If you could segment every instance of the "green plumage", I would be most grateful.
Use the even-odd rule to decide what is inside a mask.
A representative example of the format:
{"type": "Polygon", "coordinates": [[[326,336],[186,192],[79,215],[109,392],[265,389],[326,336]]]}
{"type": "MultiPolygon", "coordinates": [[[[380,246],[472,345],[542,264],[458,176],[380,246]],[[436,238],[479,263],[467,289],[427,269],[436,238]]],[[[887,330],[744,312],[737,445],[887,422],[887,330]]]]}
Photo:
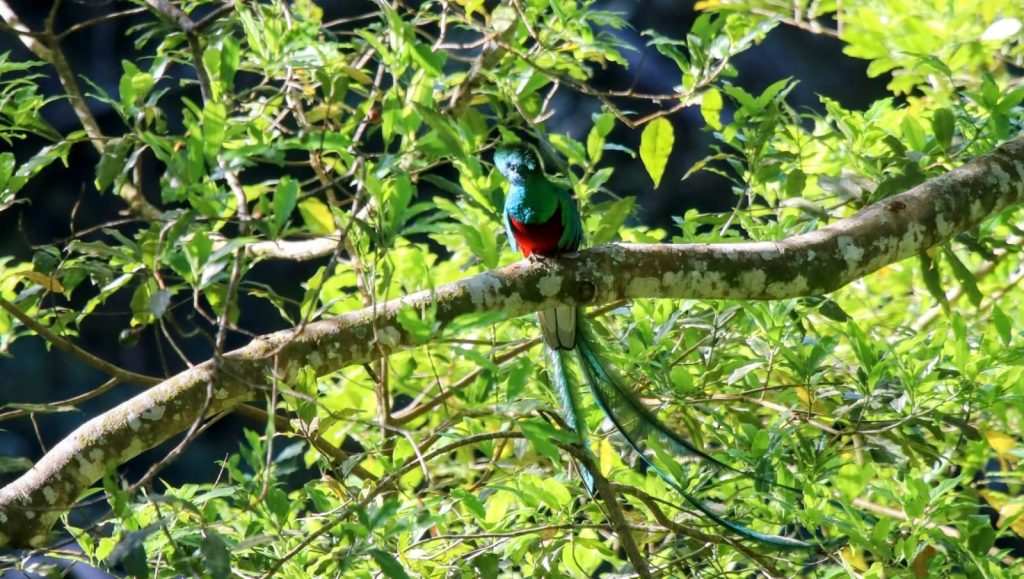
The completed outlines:
{"type": "MultiPolygon", "coordinates": [[[[719,525],[744,537],[780,548],[818,548],[815,544],[787,537],[760,533],[723,517],[688,493],[683,486],[651,460],[647,454],[647,441],[655,440],[667,450],[679,455],[696,456],[718,467],[783,488],[791,488],[758,478],[726,464],[697,448],[663,423],[646,407],[613,367],[604,361],[597,336],[580,309],[564,306],[538,313],[546,348],[551,383],[566,425],[573,430],[581,448],[590,453],[585,409],[579,389],[570,376],[569,365],[574,357],[580,369],[582,377],[599,407],[645,464],[695,508],[719,525]]],[[[535,156],[523,147],[500,148],[495,155],[495,164],[510,184],[504,208],[504,222],[510,245],[527,256],[555,256],[577,250],[582,242],[582,221],[575,203],[566,191],[546,179],[535,156]]],[[[589,491],[594,492],[593,475],[580,465],[580,472],[589,491]]]]}

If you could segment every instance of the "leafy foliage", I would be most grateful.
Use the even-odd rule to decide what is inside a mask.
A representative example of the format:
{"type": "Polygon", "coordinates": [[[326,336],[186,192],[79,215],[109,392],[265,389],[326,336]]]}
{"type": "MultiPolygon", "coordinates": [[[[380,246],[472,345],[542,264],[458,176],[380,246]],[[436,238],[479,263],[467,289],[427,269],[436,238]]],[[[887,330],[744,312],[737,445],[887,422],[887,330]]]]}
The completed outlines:
{"type": "MultiPolygon", "coordinates": [[[[160,219],[109,224],[37,251],[29,260],[1,257],[0,296],[67,338],[117,298],[131,303],[125,348],[148,332],[168,345],[197,332],[210,335],[211,357],[224,354],[217,333],[236,329],[241,309],[265,301],[287,327],[355,310],[514,262],[501,233],[502,180],[488,160],[494,142],[530,134],[580,202],[590,243],[773,240],[811,231],[982,155],[1024,128],[1020,2],[835,2],[704,1],[697,21],[683,39],[645,33],[648,44],[677,64],[680,81],[669,105],[643,118],[627,111],[643,95],[603,93],[589,84],[601,66],[627,66],[620,18],[588,1],[532,0],[496,5],[479,0],[383,4],[357,26],[325,22],[316,3],[238,3],[193,33],[167,14],[151,13],[132,33],[138,53],[125,61],[116,96],[92,86],[89,98],[116,111],[122,130],[106,137],[95,171],[95,189],[124,196],[143,187],[144,159],[158,166],[160,219]],[[869,75],[890,73],[892,96],[856,112],[823,95],[820,111],[795,110],[786,100],[797,79],[781,79],[757,95],[737,86],[732,61],[782,24],[839,37],[849,55],[870,60],[869,75]],[[609,153],[638,153],[657,186],[676,141],[670,113],[698,105],[714,148],[689,171],[711,171],[728,178],[740,203],[728,214],[687,213],[671,232],[630,225],[635,203],[606,190],[609,153]],[[268,259],[298,257],[252,249],[307,239],[328,241],[308,279],[258,283],[252,274],[268,259]],[[563,90],[593,95],[605,103],[584,141],[547,131],[555,95],[563,90]],[[613,140],[613,128],[643,130],[637,152],[613,140]],[[186,328],[175,311],[195,309],[186,328]]],[[[1007,212],[916,260],[893,264],[829,296],[771,302],[637,301],[604,313],[619,362],[666,421],[726,463],[803,491],[802,497],[771,491],[740,477],[694,468],[686,472],[688,488],[763,532],[848,537],[847,547],[818,554],[766,554],[684,509],[671,488],[624,457],[616,433],[594,422],[600,472],[615,482],[637,542],[650,563],[678,574],[739,576],[765,575],[1013,577],[1023,568],[1000,540],[1020,539],[1024,351],[1020,210],[1007,212]],[[992,525],[983,504],[1000,514],[992,525]]],[[[503,320],[501,312],[469,315],[441,329],[430,310],[402,313],[401,326],[423,346],[321,377],[311,368],[276,384],[267,408],[285,417],[250,431],[217,480],[128,492],[110,475],[102,488],[111,510],[103,525],[86,529],[64,523],[88,563],[143,576],[588,576],[628,567],[600,501],[589,500],[570,467],[565,433],[546,419],[554,406],[532,319],[503,320]]],[[[45,67],[0,56],[0,137],[9,143],[32,133],[51,142],[39,151],[0,153],[0,209],[37,204],[30,182],[47,166],[88,145],[82,131],[60,136],[40,115],[46,101],[31,82],[45,67]]],[[[0,351],[33,332],[0,310],[0,351]]],[[[198,0],[182,3],[197,23],[220,4],[198,0]]],[[[24,469],[24,463],[5,459],[3,469],[24,469]]]]}

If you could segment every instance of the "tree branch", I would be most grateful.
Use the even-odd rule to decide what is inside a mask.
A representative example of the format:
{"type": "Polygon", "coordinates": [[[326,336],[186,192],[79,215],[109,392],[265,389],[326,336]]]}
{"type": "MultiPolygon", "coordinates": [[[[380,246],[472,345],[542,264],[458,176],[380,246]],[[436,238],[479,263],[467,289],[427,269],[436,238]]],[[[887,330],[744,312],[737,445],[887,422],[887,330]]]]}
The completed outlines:
{"type": "MultiPolygon", "coordinates": [[[[249,345],[224,355],[207,414],[217,414],[254,397],[258,388],[266,387],[275,368],[291,380],[304,365],[324,374],[417,345],[396,319],[401,310],[436,307],[436,321],[443,325],[465,313],[501,310],[509,318],[564,304],[595,305],[631,298],[780,299],[828,293],[889,264],[905,259],[975,226],[996,213],[1024,203],[1024,140],[1016,139],[963,166],[819,230],[779,241],[726,244],[605,245],[556,260],[522,261],[428,291],[419,292],[389,302],[255,339],[249,345]]],[[[167,380],[86,423],[53,448],[30,471],[0,491],[0,545],[44,545],[49,529],[80,493],[101,477],[109,464],[119,464],[187,429],[204,403],[208,384],[214,377],[212,360],[167,380]]]]}
{"type": "MultiPolygon", "coordinates": [[[[70,66],[60,46],[60,37],[50,29],[43,33],[37,33],[30,30],[24,25],[6,0],[0,0],[0,20],[6,23],[7,27],[16,33],[23,44],[39,58],[49,63],[57,73],[58,79],[65,90],[69,103],[97,152],[102,155],[107,145],[107,139],[102,132],[96,119],[89,108],[86,99],[70,66]]],[[[129,182],[125,182],[118,188],[117,193],[129,207],[130,212],[149,221],[158,221],[161,216],[161,211],[147,201],[139,190],[129,182]]]]}

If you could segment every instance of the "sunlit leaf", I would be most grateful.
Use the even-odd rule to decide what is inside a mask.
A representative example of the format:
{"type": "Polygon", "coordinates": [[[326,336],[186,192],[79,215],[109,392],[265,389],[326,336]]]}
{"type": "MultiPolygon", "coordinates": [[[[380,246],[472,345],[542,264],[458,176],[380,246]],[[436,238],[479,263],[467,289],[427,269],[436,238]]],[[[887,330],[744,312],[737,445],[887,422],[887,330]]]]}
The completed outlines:
{"type": "Polygon", "coordinates": [[[674,130],[671,123],[666,118],[657,118],[650,122],[644,129],[641,137],[640,156],[656,189],[659,185],[674,144],[674,130]]]}

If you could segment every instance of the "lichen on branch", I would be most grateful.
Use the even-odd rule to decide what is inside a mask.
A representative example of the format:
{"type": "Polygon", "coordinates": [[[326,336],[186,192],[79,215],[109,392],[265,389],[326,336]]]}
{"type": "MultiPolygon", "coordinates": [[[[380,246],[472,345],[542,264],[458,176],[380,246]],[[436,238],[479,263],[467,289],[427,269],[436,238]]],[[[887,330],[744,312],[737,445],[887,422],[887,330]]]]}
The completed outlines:
{"type": "Polygon", "coordinates": [[[0,490],[0,546],[45,545],[50,528],[81,492],[97,481],[108,467],[118,465],[191,427],[204,405],[208,415],[220,413],[256,396],[276,376],[287,381],[305,366],[322,375],[417,345],[397,320],[400,311],[436,306],[436,321],[443,325],[468,312],[500,311],[510,318],[562,304],[597,305],[630,298],[779,299],[828,293],[874,271],[942,243],[999,212],[1024,204],[1024,139],[1014,139],[982,157],[816,231],[778,241],[725,244],[610,244],[556,260],[524,261],[382,304],[255,339],[248,345],[225,355],[216,373],[212,360],[181,373],[82,425],[45,455],[28,473],[0,490]]]}

